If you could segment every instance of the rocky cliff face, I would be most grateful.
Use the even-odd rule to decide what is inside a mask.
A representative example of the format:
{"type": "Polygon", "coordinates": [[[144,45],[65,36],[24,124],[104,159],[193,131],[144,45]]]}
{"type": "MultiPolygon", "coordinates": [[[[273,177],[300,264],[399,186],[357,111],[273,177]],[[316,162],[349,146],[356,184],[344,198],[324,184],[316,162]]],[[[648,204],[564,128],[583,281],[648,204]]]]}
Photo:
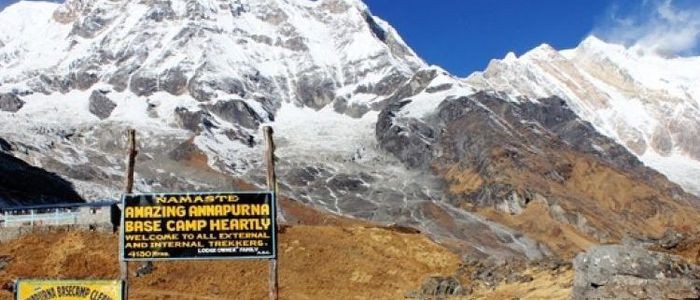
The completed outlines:
{"type": "Polygon", "coordinates": [[[591,244],[621,238],[625,233],[654,234],[666,227],[681,226],[697,222],[697,199],[643,164],[614,138],[605,134],[565,97],[514,97],[512,91],[487,88],[480,82],[456,78],[439,68],[426,66],[387,23],[372,15],[362,2],[355,0],[296,1],[194,0],[142,1],[73,0],[61,4],[20,2],[0,12],[0,53],[0,93],[4,93],[0,115],[0,133],[13,142],[13,154],[67,177],[85,198],[117,198],[121,189],[126,127],[137,128],[140,152],[136,169],[137,192],[234,189],[243,181],[264,188],[263,147],[259,126],[270,123],[275,129],[280,187],[284,195],[323,210],[384,223],[397,223],[418,228],[453,249],[479,256],[539,258],[554,253],[568,255],[591,244]]]}

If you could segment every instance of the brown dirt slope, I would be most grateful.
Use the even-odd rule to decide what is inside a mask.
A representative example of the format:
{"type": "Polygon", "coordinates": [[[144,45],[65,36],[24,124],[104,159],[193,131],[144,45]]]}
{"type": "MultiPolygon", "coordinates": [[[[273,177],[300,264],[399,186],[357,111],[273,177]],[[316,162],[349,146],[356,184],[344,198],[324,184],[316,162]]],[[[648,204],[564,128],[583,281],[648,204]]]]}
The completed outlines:
{"type": "MultiPolygon", "coordinates": [[[[355,226],[350,227],[313,226],[300,225],[287,228],[280,236],[279,246],[280,260],[280,299],[401,299],[407,291],[419,285],[426,276],[453,273],[459,264],[459,257],[420,234],[403,233],[384,228],[355,226]]],[[[119,271],[117,256],[117,236],[103,233],[67,231],[32,234],[0,245],[0,255],[9,258],[9,263],[0,273],[0,283],[5,284],[17,278],[117,278],[119,271]]],[[[130,285],[130,299],[267,299],[267,263],[262,261],[202,261],[198,262],[156,262],[154,272],[142,278],[131,277],[130,285]]],[[[3,290],[0,295],[1,299],[11,299],[11,292],[3,290]]],[[[131,264],[132,273],[136,264],[131,264]]]]}
{"type": "Polygon", "coordinates": [[[507,199],[513,192],[528,201],[521,213],[506,212],[493,206],[469,207],[469,200],[461,201],[465,208],[474,210],[491,220],[505,225],[546,244],[556,254],[567,259],[595,244],[617,242],[626,235],[649,236],[659,236],[670,228],[682,232],[700,223],[700,211],[690,203],[685,195],[675,195],[668,191],[674,188],[663,178],[654,178],[648,181],[640,180],[614,167],[597,161],[589,156],[563,151],[549,152],[550,156],[568,164],[559,171],[562,176],[560,181],[548,180],[545,175],[551,171],[551,162],[536,156],[522,157],[516,162],[512,157],[506,157],[494,150],[492,160],[498,175],[485,179],[468,169],[464,170],[453,167],[443,173],[449,184],[449,190],[456,194],[466,195],[476,190],[508,185],[511,189],[501,195],[496,192],[501,199],[507,199]],[[528,165],[523,167],[516,164],[528,165]]]}

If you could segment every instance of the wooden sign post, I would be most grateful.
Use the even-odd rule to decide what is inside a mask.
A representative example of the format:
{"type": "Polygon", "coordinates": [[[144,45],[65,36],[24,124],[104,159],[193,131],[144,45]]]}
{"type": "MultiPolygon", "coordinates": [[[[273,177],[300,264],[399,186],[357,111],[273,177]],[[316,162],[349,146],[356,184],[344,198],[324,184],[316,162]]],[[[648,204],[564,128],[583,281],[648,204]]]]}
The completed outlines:
{"type": "MultiPolygon", "coordinates": [[[[127,159],[127,164],[125,180],[125,188],[124,192],[127,194],[131,194],[133,191],[134,171],[135,163],[135,159],[138,153],[136,146],[136,133],[135,129],[129,129],[127,139],[128,146],[127,159]]],[[[128,279],[128,262],[122,260],[120,263],[121,279],[126,283],[128,279]]]]}
{"type": "MultiPolygon", "coordinates": [[[[277,182],[275,170],[275,147],[272,135],[273,135],[273,129],[269,126],[264,126],[263,131],[266,144],[266,153],[265,157],[267,168],[267,183],[268,189],[274,193],[275,201],[277,201],[277,205],[281,205],[278,198],[277,187],[277,182]]],[[[269,300],[278,300],[278,273],[277,258],[269,259],[269,300]]],[[[277,228],[272,229],[277,231],[277,228]]]]}
{"type": "MultiPolygon", "coordinates": [[[[277,300],[279,295],[278,278],[278,258],[276,236],[278,231],[277,216],[278,195],[277,180],[275,170],[275,147],[273,139],[273,129],[269,126],[263,126],[263,133],[266,145],[265,159],[267,168],[267,185],[268,191],[254,193],[218,193],[220,197],[235,197],[236,201],[243,201],[244,198],[255,203],[260,202],[265,207],[273,207],[266,210],[270,215],[265,218],[272,230],[264,236],[272,238],[269,244],[261,240],[261,245],[256,255],[237,255],[240,257],[269,259],[269,300],[277,300]],[[269,249],[263,247],[267,245],[271,245],[269,249]]],[[[179,205],[163,200],[166,196],[171,197],[177,203],[179,194],[148,194],[134,195],[133,192],[135,159],[138,153],[136,146],[136,132],[131,128],[128,132],[128,142],[127,165],[123,203],[125,212],[129,212],[133,215],[135,210],[127,210],[140,206],[171,205],[179,205]],[[143,199],[150,199],[156,202],[143,204],[143,199]],[[134,197],[140,197],[137,202],[132,201],[134,197]]],[[[135,260],[145,261],[150,265],[152,260],[181,259],[213,259],[219,257],[226,259],[235,259],[234,255],[226,254],[226,251],[220,251],[215,253],[210,251],[226,250],[226,248],[216,249],[220,246],[210,246],[210,248],[203,248],[202,257],[175,256],[165,255],[161,257],[151,255],[169,253],[162,249],[157,254],[150,251],[132,251],[136,257],[128,255],[125,251],[127,242],[125,238],[127,233],[125,228],[127,213],[122,213],[121,218],[120,267],[122,281],[128,286],[128,261],[135,260]],[[148,256],[137,256],[141,254],[148,256]]],[[[186,201],[181,203],[184,212],[187,206],[195,205],[186,201]]],[[[184,194],[183,199],[189,199],[190,195],[184,194]]],[[[202,195],[206,197],[214,197],[218,195],[202,195]]],[[[130,220],[131,224],[141,221],[130,220]]],[[[230,248],[237,253],[237,248],[230,248]]],[[[162,229],[152,229],[158,232],[162,229]]],[[[219,229],[206,229],[210,231],[219,229]]],[[[172,219],[173,217],[162,217],[172,219]]],[[[213,216],[214,220],[218,216],[213,216]]],[[[227,237],[223,239],[233,239],[227,237]]],[[[198,254],[200,249],[196,249],[198,254]]]]}

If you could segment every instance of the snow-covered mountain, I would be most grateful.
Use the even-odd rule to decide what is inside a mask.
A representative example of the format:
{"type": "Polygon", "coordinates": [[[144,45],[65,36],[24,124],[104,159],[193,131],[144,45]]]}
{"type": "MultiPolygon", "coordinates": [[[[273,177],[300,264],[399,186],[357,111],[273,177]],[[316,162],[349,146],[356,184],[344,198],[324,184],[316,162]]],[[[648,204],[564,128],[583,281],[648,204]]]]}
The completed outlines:
{"type": "Polygon", "coordinates": [[[477,89],[500,91],[515,99],[522,97],[533,99],[555,96],[563,98],[581,118],[590,122],[602,133],[618,141],[636,155],[646,164],[660,171],[689,191],[700,196],[700,57],[663,57],[636,47],[626,48],[620,45],[607,43],[591,35],[575,49],[558,51],[547,45],[542,45],[519,57],[510,52],[503,60],[492,60],[485,71],[472,74],[465,81],[477,89]]]}
{"type": "MultiPolygon", "coordinates": [[[[456,249],[487,256],[536,258],[553,253],[572,253],[591,243],[620,239],[628,232],[655,234],[666,227],[681,226],[697,221],[699,200],[639,162],[635,156],[615,142],[617,129],[634,125],[607,126],[614,113],[588,109],[587,101],[599,101],[603,98],[574,97],[559,91],[574,85],[593,85],[584,80],[558,81],[523,62],[526,56],[561,56],[562,61],[574,60],[576,51],[536,50],[520,59],[509,56],[512,68],[491,76],[489,71],[462,80],[422,61],[389,24],[374,16],[360,0],[69,0],[62,4],[20,1],[0,13],[0,136],[8,142],[13,155],[68,178],[85,199],[116,198],[122,189],[125,128],[137,128],[140,152],[136,169],[136,191],[218,190],[265,185],[261,124],[274,125],[280,186],[283,195],[323,210],[385,223],[396,223],[417,227],[456,249]],[[539,90],[547,82],[551,90],[539,90]]],[[[668,125],[671,149],[663,153],[663,143],[647,143],[654,153],[692,156],[692,138],[668,125]]],[[[639,81],[629,93],[653,90],[655,86],[639,81]]],[[[583,69],[569,61],[569,69],[583,69]]],[[[679,121],[678,114],[666,118],[679,121]]]]}
{"type": "MultiPolygon", "coordinates": [[[[322,114],[321,109],[359,119],[369,111],[376,101],[391,94],[398,84],[406,80],[424,64],[387,23],[370,14],[361,1],[253,1],[179,0],[175,1],[67,1],[63,4],[30,1],[16,3],[0,13],[0,93],[4,94],[4,105],[8,111],[20,111],[10,117],[45,121],[54,124],[45,130],[71,131],[76,127],[114,124],[147,128],[181,128],[196,133],[192,142],[210,157],[208,164],[218,170],[239,174],[260,165],[247,157],[256,152],[258,125],[278,119],[277,124],[297,125],[299,114],[322,114]]],[[[12,119],[4,118],[12,126],[31,126],[12,119]]],[[[41,139],[31,134],[22,140],[41,139]]],[[[295,134],[306,135],[305,130],[295,130],[295,134]]],[[[310,116],[306,122],[318,119],[310,116]]]]}
{"type": "Polygon", "coordinates": [[[387,98],[426,65],[385,21],[373,16],[360,0],[291,1],[279,0],[186,0],[150,1],[70,0],[61,5],[41,2],[19,2],[0,12],[0,93],[4,112],[0,112],[0,134],[11,143],[14,155],[69,178],[86,199],[119,197],[123,173],[124,133],[127,127],[137,128],[140,152],[136,169],[136,191],[218,190],[236,188],[241,181],[264,187],[263,145],[259,127],[266,122],[275,125],[280,186],[285,195],[324,210],[387,223],[408,224],[434,234],[435,238],[460,242],[460,249],[500,256],[522,255],[539,258],[547,251],[536,242],[480,216],[453,208],[443,200],[442,181],[436,176],[404,167],[399,160],[381,151],[374,134],[377,117],[387,98]],[[438,213],[452,220],[449,225],[437,223],[431,215],[438,213]]]}

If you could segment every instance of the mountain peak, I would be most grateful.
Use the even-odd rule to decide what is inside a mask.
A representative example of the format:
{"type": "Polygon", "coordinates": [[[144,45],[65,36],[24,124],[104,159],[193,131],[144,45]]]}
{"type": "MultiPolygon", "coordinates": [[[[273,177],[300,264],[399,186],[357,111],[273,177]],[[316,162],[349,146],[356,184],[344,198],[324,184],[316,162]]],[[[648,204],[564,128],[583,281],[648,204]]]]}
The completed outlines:
{"type": "Polygon", "coordinates": [[[503,60],[505,62],[511,62],[517,60],[518,57],[517,57],[515,53],[511,51],[507,53],[503,60]]]}
{"type": "Polygon", "coordinates": [[[580,52],[594,54],[602,54],[625,53],[629,53],[628,49],[624,45],[613,43],[607,42],[593,35],[589,35],[579,44],[575,50],[580,52]]]}
{"type": "Polygon", "coordinates": [[[523,54],[520,58],[529,59],[551,59],[560,56],[559,52],[550,45],[546,43],[544,43],[523,54]]]}
{"type": "Polygon", "coordinates": [[[591,47],[602,46],[606,46],[609,44],[594,35],[589,35],[578,45],[581,47],[591,47]]]}

